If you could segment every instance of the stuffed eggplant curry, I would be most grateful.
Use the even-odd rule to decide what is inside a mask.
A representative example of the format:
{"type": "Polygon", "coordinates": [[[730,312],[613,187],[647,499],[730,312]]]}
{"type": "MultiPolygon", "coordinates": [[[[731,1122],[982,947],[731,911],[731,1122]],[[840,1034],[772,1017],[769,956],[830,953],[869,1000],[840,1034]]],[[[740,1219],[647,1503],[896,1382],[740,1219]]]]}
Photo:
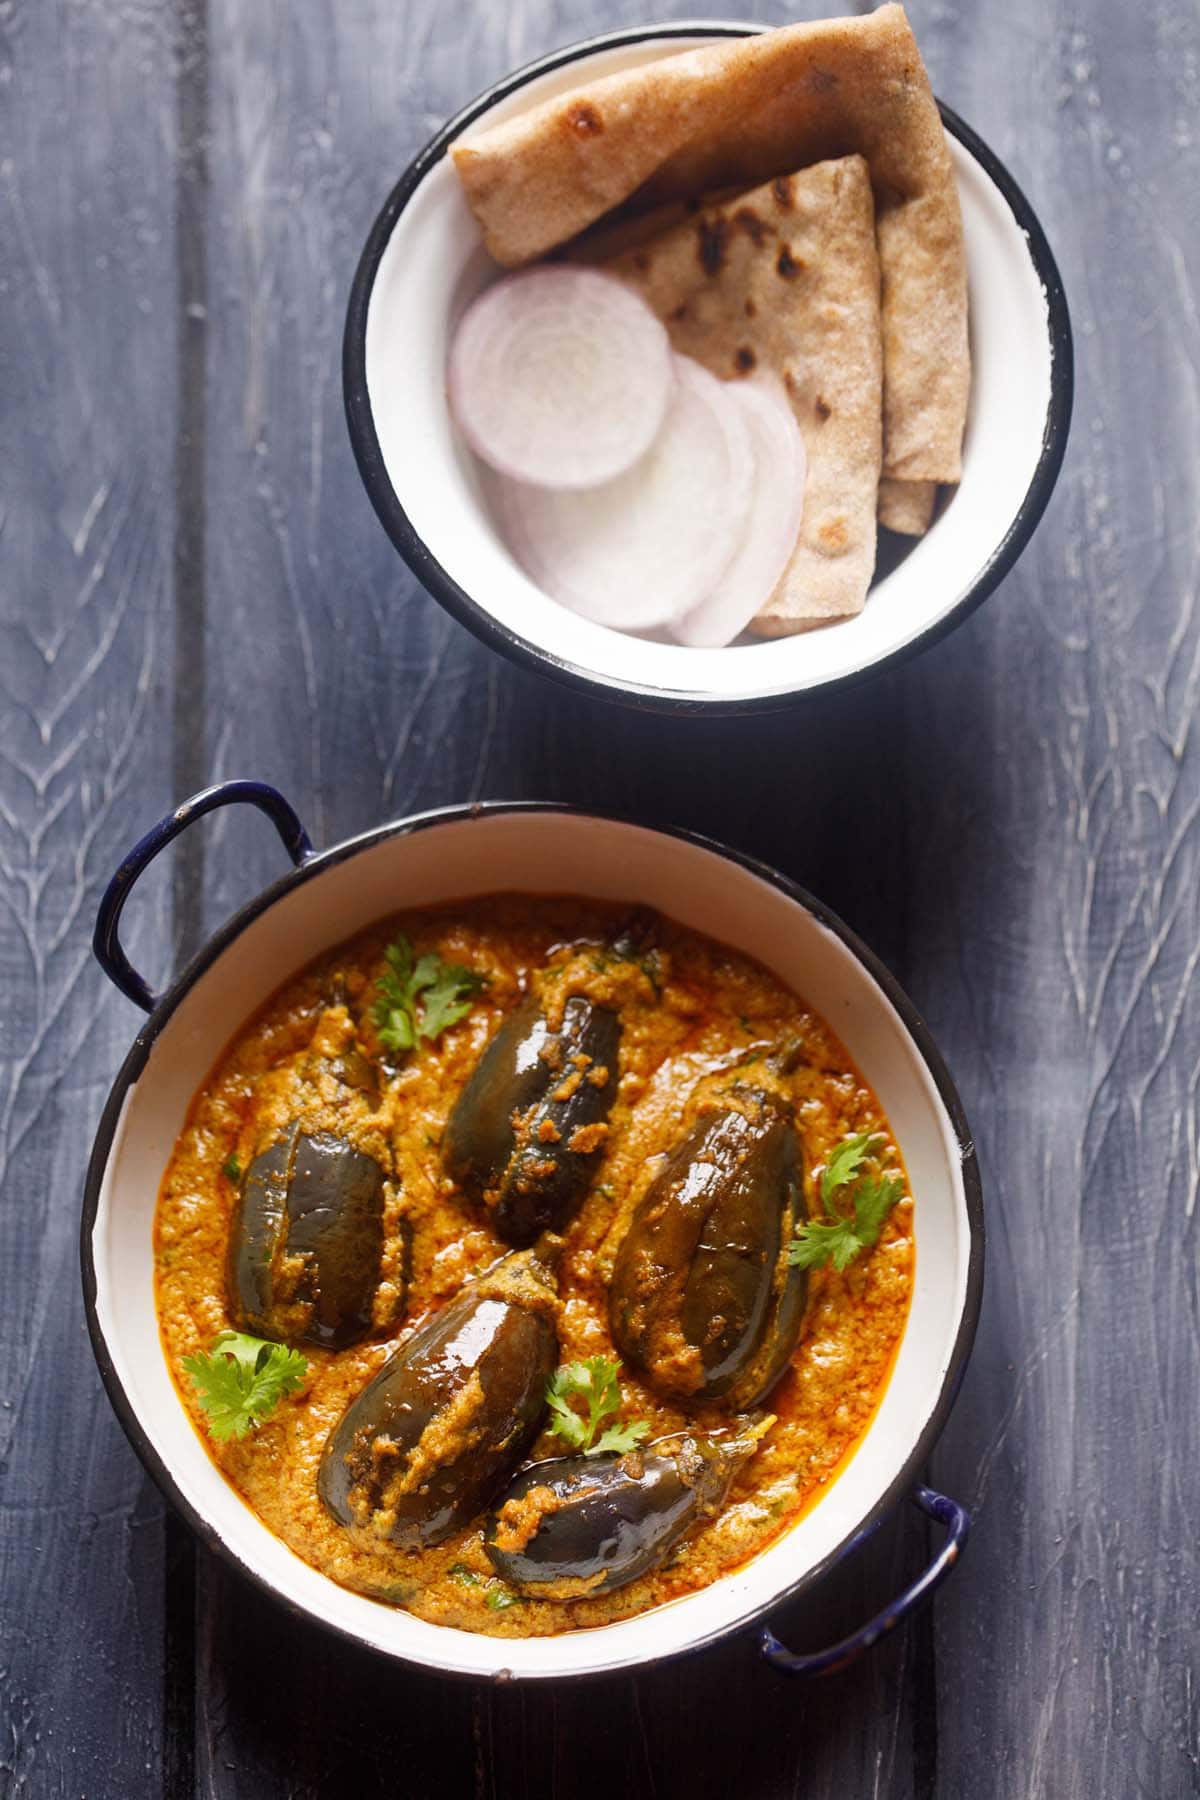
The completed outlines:
{"type": "Polygon", "coordinates": [[[161,1186],[155,1238],[160,1329],[181,1395],[219,1468],[273,1533],[337,1582],[441,1624],[504,1635],[540,1635],[609,1622],[704,1586],[766,1547],[810,1505],[860,1439],[882,1392],[905,1323],[913,1281],[912,1203],[886,1117],[829,1027],[757,963],[655,915],[625,913],[576,900],[505,896],[390,920],[319,960],[279,991],[233,1042],[194,1103],[161,1186]]]}

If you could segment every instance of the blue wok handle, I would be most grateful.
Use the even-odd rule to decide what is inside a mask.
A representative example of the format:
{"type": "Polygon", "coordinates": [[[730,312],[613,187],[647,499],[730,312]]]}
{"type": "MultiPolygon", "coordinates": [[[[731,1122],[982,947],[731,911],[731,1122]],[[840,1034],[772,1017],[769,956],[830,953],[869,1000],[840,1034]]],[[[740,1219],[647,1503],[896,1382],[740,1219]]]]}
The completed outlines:
{"type": "Polygon", "coordinates": [[[845,1668],[913,1613],[947,1577],[959,1559],[969,1536],[970,1518],[965,1508],[954,1500],[919,1484],[909,1498],[930,1517],[948,1530],[946,1540],[920,1576],[864,1626],[837,1643],[821,1651],[805,1655],[790,1653],[767,1627],[762,1630],[759,1649],[767,1662],[775,1669],[794,1676],[822,1676],[845,1668]]]}
{"type": "Polygon", "coordinates": [[[300,866],[315,854],[311,841],[294,809],[279,791],[264,783],[247,780],[231,780],[214,785],[184,801],[143,836],[129,852],[110,881],[100,904],[93,939],[93,952],[106,974],[129,999],[150,1013],[159,1001],[143,977],[133,969],[120,943],[118,931],[122,910],[137,880],[159,853],[196,820],[223,806],[242,802],[256,807],[272,821],[294,866],[300,866]]]}

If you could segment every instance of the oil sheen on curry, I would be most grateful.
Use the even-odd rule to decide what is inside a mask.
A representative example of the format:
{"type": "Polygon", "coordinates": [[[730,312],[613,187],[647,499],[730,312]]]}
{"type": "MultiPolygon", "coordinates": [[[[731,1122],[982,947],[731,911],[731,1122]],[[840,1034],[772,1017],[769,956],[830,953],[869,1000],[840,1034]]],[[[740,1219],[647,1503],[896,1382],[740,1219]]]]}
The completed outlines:
{"type": "Polygon", "coordinates": [[[511,1638],[602,1625],[703,1587],[764,1549],[812,1503],[862,1436],[884,1388],[908,1313],[913,1277],[912,1203],[899,1153],[878,1103],[829,1027],[759,964],[660,917],[570,900],[503,896],[389,920],[314,963],[280,990],[234,1040],[193,1105],[161,1186],[155,1238],[160,1329],[181,1396],[220,1469],[274,1534],[338,1583],[437,1623],[511,1638]]]}

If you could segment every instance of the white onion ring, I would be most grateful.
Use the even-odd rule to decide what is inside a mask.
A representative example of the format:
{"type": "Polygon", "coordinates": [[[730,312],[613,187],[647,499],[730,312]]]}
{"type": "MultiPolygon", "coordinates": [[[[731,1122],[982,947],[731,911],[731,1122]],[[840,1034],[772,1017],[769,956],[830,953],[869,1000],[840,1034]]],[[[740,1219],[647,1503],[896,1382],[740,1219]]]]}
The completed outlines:
{"type": "Polygon", "coordinates": [[[726,394],[739,406],[748,427],[754,460],[753,495],[741,543],[711,594],[672,627],[672,635],[681,644],[712,647],[729,645],[747,626],[771,596],[797,543],[802,518],[807,464],[804,441],[782,385],[774,376],[726,383],[726,394]]]}
{"type": "Polygon", "coordinates": [[[712,591],[741,542],[750,508],[754,455],[746,412],[732,397],[729,388],[691,359],[676,357],[674,392],[661,429],[647,453],[623,475],[601,486],[575,491],[554,490],[506,480],[495,483],[503,531],[517,559],[544,592],[588,619],[610,627],[638,631],[667,625],[694,609],[712,591]]]}
{"type": "Polygon", "coordinates": [[[619,476],[645,453],[661,428],[673,386],[672,357],[666,330],[641,297],[611,277],[589,268],[539,267],[507,277],[484,291],[470,306],[454,334],[448,365],[448,395],[452,413],[473,451],[492,468],[514,479],[563,490],[594,486],[619,476]]]}

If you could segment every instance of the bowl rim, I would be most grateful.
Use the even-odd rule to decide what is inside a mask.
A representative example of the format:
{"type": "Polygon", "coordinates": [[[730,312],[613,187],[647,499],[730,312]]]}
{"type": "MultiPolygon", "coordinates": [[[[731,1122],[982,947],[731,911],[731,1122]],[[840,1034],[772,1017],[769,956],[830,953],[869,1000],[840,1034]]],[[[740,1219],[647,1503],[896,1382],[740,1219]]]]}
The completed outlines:
{"type": "Polygon", "coordinates": [[[1056,484],[1065,452],[1073,405],[1073,336],[1064,286],[1047,238],[1029,200],[997,155],[949,106],[937,100],[944,126],[979,164],[1000,191],[1027,242],[1034,269],[1046,296],[1050,362],[1050,394],[1039,457],[1024,497],[1000,543],[943,617],[889,652],[844,673],[772,694],[741,693],[716,696],[671,690],[602,674],[566,659],[500,622],[444,569],[411,522],[392,484],[376,431],[366,377],[366,328],[372,293],[384,252],[406,205],[458,136],[492,107],[537,78],[604,50],[636,45],[650,39],[747,37],[770,28],[753,22],[684,20],[630,27],[590,36],[529,62],[488,87],[454,115],[411,161],[380,209],[360,257],[348,298],[342,358],[344,408],[353,452],[367,494],[392,543],[426,591],[489,648],[568,687],[643,710],[672,715],[741,715],[768,712],[800,704],[806,696],[852,687],[942,639],[980,606],[1014,565],[1032,535],[1056,484]]]}
{"type": "Polygon", "coordinates": [[[968,1266],[961,1312],[937,1397],[924,1427],[882,1495],[819,1562],[747,1613],[677,1648],[618,1667],[656,1666],[688,1657],[760,1624],[767,1615],[815,1583],[877,1527],[919,1479],[953,1407],[972,1350],[982,1304],[985,1234],[981,1176],[975,1144],[956,1088],[924,1018],[892,974],[851,927],[799,884],[755,857],[688,829],[646,825],[635,818],[557,802],[496,800],[446,806],[403,817],[341,841],[294,866],[242,906],[209,937],[168,988],[138,1032],[114,1079],[96,1133],[85,1180],[80,1229],[80,1257],[85,1316],[91,1345],[109,1401],[133,1449],[165,1499],[207,1548],[293,1615],[314,1622],[370,1653],[464,1681],[583,1681],[614,1673],[611,1665],[551,1675],[522,1675],[504,1668],[487,1675],[430,1665],[423,1658],[383,1647],[316,1612],[280,1588],[229,1544],[215,1525],[187,1500],[150,1438],[116,1371],[98,1313],[98,1283],[94,1246],[101,1191],[127,1095],[144,1070],[156,1042],[187,995],[238,936],[292,890],[384,842],[438,826],[501,816],[571,816],[681,841],[738,866],[778,890],[842,942],[891,1002],[927,1071],[950,1121],[960,1160],[968,1238],[968,1266]]]}

